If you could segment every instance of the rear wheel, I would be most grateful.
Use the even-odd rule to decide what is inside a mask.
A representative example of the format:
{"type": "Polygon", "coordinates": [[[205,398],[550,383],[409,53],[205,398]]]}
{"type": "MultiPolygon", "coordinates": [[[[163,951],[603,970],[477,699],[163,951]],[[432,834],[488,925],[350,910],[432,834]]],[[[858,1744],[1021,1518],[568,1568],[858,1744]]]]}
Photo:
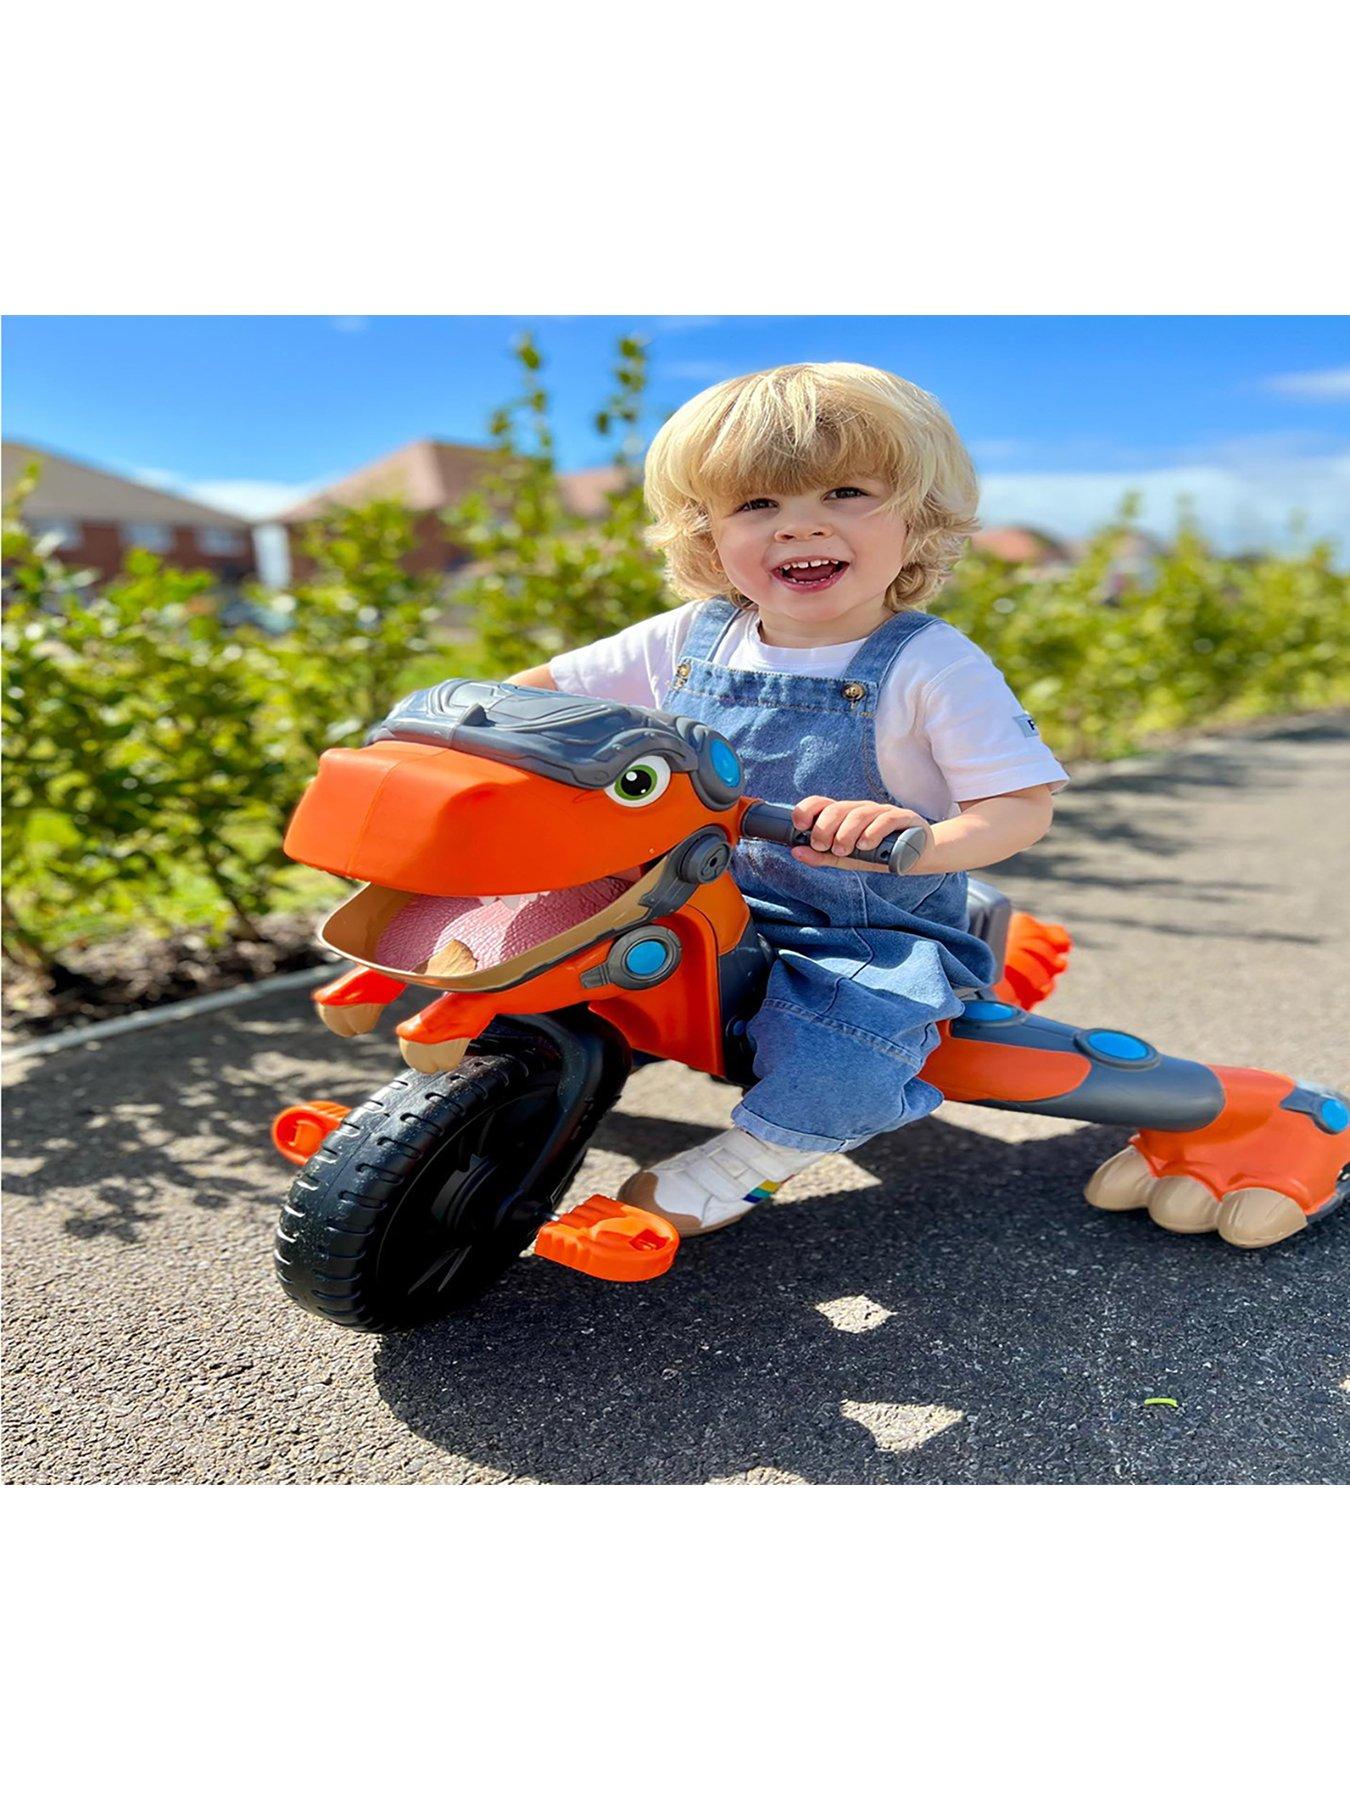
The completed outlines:
{"type": "Polygon", "coordinates": [[[590,1131],[580,1133],[538,1167],[558,1115],[559,1065],[554,1047],[541,1043],[503,1054],[470,1055],[451,1075],[402,1075],[351,1112],[295,1177],[276,1232],[276,1269],[283,1288],[296,1303],[332,1322],[359,1330],[388,1331],[422,1324],[475,1300],[520,1255],[563,1193],[581,1160],[590,1131]]]}

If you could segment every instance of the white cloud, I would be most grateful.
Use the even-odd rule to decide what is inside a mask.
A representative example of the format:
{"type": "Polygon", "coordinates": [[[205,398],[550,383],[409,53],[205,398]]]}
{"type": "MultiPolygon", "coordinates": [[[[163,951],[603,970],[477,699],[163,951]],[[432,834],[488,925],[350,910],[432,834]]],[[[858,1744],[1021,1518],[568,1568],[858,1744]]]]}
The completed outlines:
{"type": "Polygon", "coordinates": [[[221,479],[175,484],[177,490],[192,499],[256,520],[271,518],[325,484],[321,480],[298,485],[247,478],[225,478],[221,479]]]}
{"type": "Polygon", "coordinates": [[[1291,514],[1303,514],[1309,533],[1338,539],[1342,558],[1350,544],[1350,452],[1294,456],[1281,448],[1247,438],[1201,460],[1137,471],[1053,471],[991,474],[982,479],[981,519],[990,526],[1015,522],[1038,526],[1058,535],[1083,536],[1112,519],[1127,489],[1141,495],[1140,527],[1164,536],[1174,531],[1180,501],[1188,501],[1205,533],[1220,550],[1234,551],[1288,545],[1291,514]]]}
{"type": "Polygon", "coordinates": [[[1265,389],[1287,398],[1316,401],[1338,401],[1350,399],[1350,366],[1337,368],[1276,375],[1266,379],[1262,384],[1265,389]]]}

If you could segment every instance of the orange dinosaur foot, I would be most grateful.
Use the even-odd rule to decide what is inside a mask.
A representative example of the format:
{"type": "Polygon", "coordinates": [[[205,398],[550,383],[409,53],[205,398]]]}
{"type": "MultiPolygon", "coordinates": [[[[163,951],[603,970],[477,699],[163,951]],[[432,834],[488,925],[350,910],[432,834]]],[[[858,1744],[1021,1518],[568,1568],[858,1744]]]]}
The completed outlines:
{"type": "Polygon", "coordinates": [[[1208,1127],[1180,1134],[1148,1129],[1137,1132],[1128,1146],[1101,1165],[1086,1186],[1086,1199],[1101,1210],[1120,1211],[1146,1208],[1152,1221],[1178,1234],[1216,1231],[1228,1244],[1252,1250],[1277,1243],[1330,1214],[1350,1190],[1350,1104],[1333,1091],[1258,1071],[1215,1068],[1227,1096],[1223,1111],[1208,1127]]]}

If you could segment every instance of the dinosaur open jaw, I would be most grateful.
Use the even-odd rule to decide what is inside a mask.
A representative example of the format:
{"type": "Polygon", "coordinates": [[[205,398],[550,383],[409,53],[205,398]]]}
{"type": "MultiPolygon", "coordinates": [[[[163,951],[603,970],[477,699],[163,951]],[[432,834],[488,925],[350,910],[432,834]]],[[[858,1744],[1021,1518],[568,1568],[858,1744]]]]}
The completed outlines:
{"type": "Polygon", "coordinates": [[[648,915],[641,901],[660,882],[665,856],[641,864],[640,873],[604,876],[579,885],[532,894],[499,896],[428,896],[368,885],[337,909],[320,928],[321,941],[350,959],[407,981],[448,990],[496,989],[515,985],[532,974],[648,915]]]}

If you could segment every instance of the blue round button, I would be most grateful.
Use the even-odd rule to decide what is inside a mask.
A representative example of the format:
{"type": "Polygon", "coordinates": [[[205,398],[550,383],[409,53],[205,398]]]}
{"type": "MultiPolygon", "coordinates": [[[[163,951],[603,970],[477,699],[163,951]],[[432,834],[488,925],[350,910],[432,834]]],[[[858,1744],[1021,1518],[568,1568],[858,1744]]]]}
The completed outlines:
{"type": "Polygon", "coordinates": [[[1318,1106],[1316,1117],[1322,1128],[1331,1133],[1338,1133],[1350,1125],[1350,1110],[1343,1101],[1333,1098],[1326,1098],[1318,1106]]]}
{"type": "Polygon", "coordinates": [[[730,785],[739,784],[742,778],[742,770],[740,760],[730,745],[723,740],[714,739],[711,747],[710,758],[713,768],[720,779],[730,785]]]}
{"type": "Polygon", "coordinates": [[[966,1003],[963,1017],[969,1020],[988,1023],[1003,1022],[1021,1015],[1021,1009],[1006,1003],[990,1001],[973,1000],[966,1003]]]}
{"type": "Polygon", "coordinates": [[[624,954],[624,967],[633,974],[643,976],[654,974],[669,960],[670,951],[667,945],[659,940],[645,940],[634,945],[624,954]]]}
{"type": "Polygon", "coordinates": [[[1154,1056],[1155,1052],[1152,1046],[1132,1035],[1110,1030],[1092,1030],[1080,1035],[1080,1043],[1090,1052],[1099,1054],[1110,1059],[1125,1062],[1142,1062],[1154,1056]]]}

